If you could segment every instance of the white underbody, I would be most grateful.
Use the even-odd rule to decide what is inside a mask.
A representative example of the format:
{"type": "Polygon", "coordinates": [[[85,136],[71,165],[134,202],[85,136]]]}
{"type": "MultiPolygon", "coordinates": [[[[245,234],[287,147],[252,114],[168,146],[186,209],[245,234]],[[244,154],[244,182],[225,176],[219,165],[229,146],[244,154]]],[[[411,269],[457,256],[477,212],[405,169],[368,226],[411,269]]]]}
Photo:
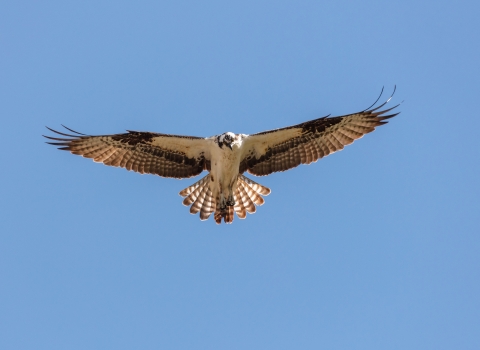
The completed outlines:
{"type": "Polygon", "coordinates": [[[211,166],[210,175],[211,181],[209,186],[212,192],[214,197],[219,199],[222,207],[226,200],[233,197],[236,189],[240,163],[243,157],[243,152],[241,140],[238,140],[232,147],[232,149],[224,145],[221,149],[216,143],[211,146],[211,166]]]}

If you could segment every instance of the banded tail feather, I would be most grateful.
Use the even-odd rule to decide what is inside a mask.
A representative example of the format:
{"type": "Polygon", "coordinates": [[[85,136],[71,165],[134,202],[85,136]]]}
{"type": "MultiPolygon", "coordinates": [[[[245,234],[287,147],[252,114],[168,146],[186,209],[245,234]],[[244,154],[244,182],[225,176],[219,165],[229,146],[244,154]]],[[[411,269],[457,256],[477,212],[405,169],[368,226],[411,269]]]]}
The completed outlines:
{"type": "Polygon", "coordinates": [[[260,206],[264,204],[263,196],[270,194],[271,190],[240,174],[237,178],[236,188],[234,194],[235,206],[228,206],[222,210],[220,206],[220,202],[219,198],[214,198],[211,190],[209,186],[210,180],[210,174],[204,177],[197,182],[181,191],[180,196],[184,197],[183,204],[190,207],[190,213],[195,214],[200,213],[200,220],[207,220],[214,212],[214,217],[217,224],[221,224],[222,220],[226,223],[232,223],[234,219],[234,213],[236,213],[239,219],[246,219],[247,212],[251,214],[256,213],[256,206],[260,206]]]}

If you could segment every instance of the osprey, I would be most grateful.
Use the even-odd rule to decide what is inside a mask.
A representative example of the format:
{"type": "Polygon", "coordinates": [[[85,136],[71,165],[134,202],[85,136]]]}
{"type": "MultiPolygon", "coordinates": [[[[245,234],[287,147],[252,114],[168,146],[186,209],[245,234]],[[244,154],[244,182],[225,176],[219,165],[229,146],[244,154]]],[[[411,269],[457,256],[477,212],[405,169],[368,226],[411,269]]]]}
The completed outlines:
{"type": "Polygon", "coordinates": [[[207,138],[146,132],[131,131],[121,134],[90,136],[64,127],[75,135],[63,133],[46,127],[53,132],[68,138],[45,136],[46,138],[61,142],[46,142],[70,152],[110,166],[121,167],[138,172],[179,179],[197,176],[205,170],[210,173],[178,194],[184,197],[183,204],[190,207],[190,213],[195,214],[200,212],[200,220],[207,220],[213,213],[216,224],[233,222],[235,212],[240,219],[246,218],[246,214],[255,212],[257,207],[264,203],[263,196],[270,194],[271,190],[242,175],[246,172],[256,176],[262,176],[296,167],[301,164],[309,164],[342,149],[364,135],[373,131],[376,127],[387,123],[385,120],[399,113],[385,115],[399,105],[388,109],[380,110],[392,98],[393,94],[386,102],[375,108],[375,104],[360,112],[336,117],[327,116],[291,126],[250,135],[228,132],[207,138]]]}

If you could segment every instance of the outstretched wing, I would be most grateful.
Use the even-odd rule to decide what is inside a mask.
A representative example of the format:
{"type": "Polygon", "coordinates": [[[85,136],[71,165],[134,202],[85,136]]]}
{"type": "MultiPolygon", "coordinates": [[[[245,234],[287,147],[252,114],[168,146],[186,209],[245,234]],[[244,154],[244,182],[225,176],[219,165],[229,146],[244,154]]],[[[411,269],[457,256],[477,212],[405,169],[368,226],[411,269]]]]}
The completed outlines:
{"type": "Polygon", "coordinates": [[[163,177],[184,178],[195,176],[210,168],[210,154],[208,150],[209,140],[204,138],[187,136],[182,136],[145,132],[129,131],[123,134],[92,136],[82,134],[65,127],[76,135],[66,134],[46,127],[53,132],[66,137],[59,137],[43,136],[49,139],[60,142],[47,142],[53,145],[60,146],[59,149],[69,151],[74,154],[80,155],[87,158],[91,158],[96,162],[101,162],[106,165],[121,167],[141,173],[155,174],[163,177]]]}
{"type": "Polygon", "coordinates": [[[253,175],[262,176],[275,172],[288,170],[302,164],[308,164],[342,149],[356,140],[373,131],[376,127],[387,123],[386,119],[395,117],[398,113],[384,115],[398,106],[379,111],[389,100],[378,107],[339,117],[324,117],[288,127],[264,132],[248,136],[244,141],[245,152],[244,157],[240,165],[240,173],[247,171],[253,175]]]}

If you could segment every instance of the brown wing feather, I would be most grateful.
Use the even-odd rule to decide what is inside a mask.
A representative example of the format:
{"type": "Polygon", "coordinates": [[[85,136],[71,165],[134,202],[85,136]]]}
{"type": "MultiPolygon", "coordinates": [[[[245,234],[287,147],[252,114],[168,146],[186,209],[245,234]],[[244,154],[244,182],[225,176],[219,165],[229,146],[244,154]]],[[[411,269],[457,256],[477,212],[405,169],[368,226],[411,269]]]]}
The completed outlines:
{"type": "Polygon", "coordinates": [[[121,167],[141,173],[155,174],[163,177],[186,178],[198,175],[204,170],[208,170],[210,166],[209,155],[205,152],[207,140],[199,137],[182,136],[132,131],[122,134],[94,136],[90,136],[78,133],[67,128],[78,135],[67,134],[48,128],[52,132],[66,137],[57,137],[45,136],[46,138],[61,142],[47,142],[52,145],[61,146],[59,149],[68,151],[110,166],[121,167]]]}
{"type": "Polygon", "coordinates": [[[288,170],[302,164],[308,164],[342,149],[356,140],[373,131],[376,127],[388,123],[384,120],[394,117],[399,113],[384,115],[399,105],[381,111],[377,110],[386,104],[385,103],[376,108],[348,115],[336,117],[324,117],[289,127],[260,133],[249,136],[245,141],[248,145],[246,155],[240,165],[240,173],[247,172],[259,176],[267,175],[275,172],[288,170]]]}

